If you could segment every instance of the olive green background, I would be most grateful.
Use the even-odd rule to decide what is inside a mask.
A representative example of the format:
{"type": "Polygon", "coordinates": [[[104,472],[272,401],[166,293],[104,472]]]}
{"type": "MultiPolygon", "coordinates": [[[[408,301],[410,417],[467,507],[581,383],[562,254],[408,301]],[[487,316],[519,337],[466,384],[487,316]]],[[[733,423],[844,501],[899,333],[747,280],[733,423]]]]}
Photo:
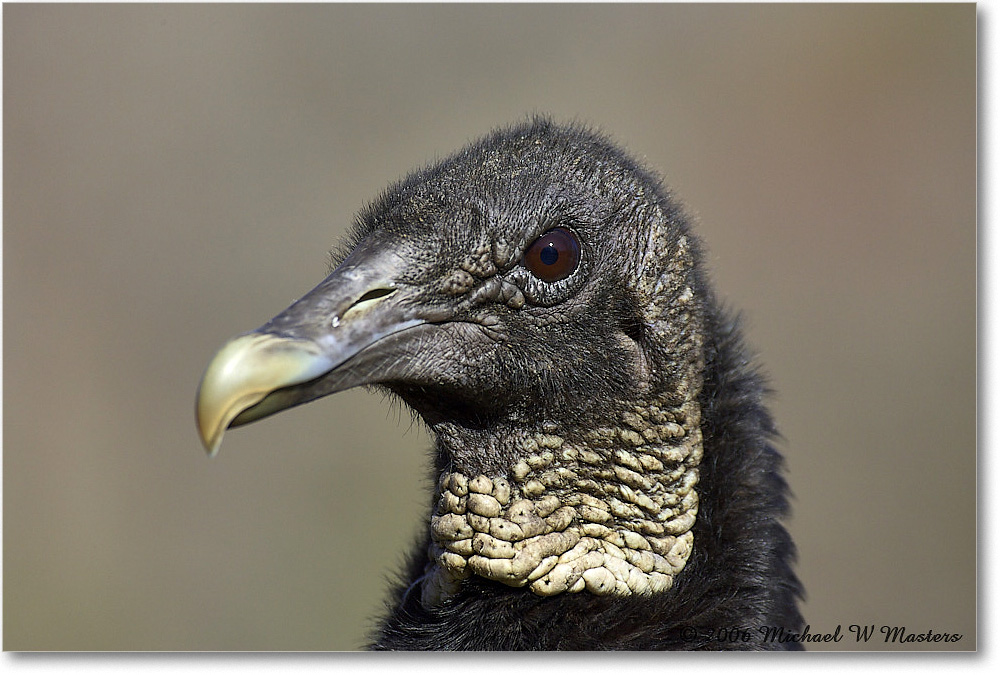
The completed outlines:
{"type": "Polygon", "coordinates": [[[698,219],[719,293],[748,319],[748,336],[770,375],[795,504],[789,526],[799,546],[799,572],[809,594],[802,608],[813,632],[846,632],[834,649],[886,649],[880,637],[858,646],[847,631],[851,623],[963,634],[961,642],[916,647],[967,650],[976,648],[976,6],[803,6],[130,6],[4,5],[3,386],[3,647],[8,650],[302,650],[359,648],[381,606],[385,587],[425,515],[427,435],[399,406],[361,390],[339,394],[230,433],[217,459],[206,459],[194,431],[193,400],[202,369],[225,339],[263,323],[325,276],[327,254],[359,208],[390,181],[487,131],[536,111],[597,124],[663,174],[698,219]]]}

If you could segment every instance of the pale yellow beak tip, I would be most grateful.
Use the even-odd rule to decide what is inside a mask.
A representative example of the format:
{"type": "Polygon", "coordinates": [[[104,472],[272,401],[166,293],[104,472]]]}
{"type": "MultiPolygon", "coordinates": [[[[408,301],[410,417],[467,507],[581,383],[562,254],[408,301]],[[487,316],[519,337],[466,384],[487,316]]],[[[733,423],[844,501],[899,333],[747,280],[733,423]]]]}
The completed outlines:
{"type": "Polygon", "coordinates": [[[226,429],[235,417],[243,410],[262,398],[266,393],[260,392],[260,387],[254,387],[249,376],[253,369],[247,367],[259,341],[253,336],[240,336],[226,344],[211,361],[199,385],[195,409],[197,428],[202,444],[210,457],[214,457],[217,453],[226,429]]]}
{"type": "Polygon", "coordinates": [[[203,446],[209,457],[213,457],[218,453],[225,430],[218,422],[214,423],[208,422],[202,412],[203,406],[200,395],[196,407],[196,420],[199,436],[203,446]]]}
{"type": "Polygon", "coordinates": [[[290,339],[264,333],[251,333],[237,337],[225,345],[210,362],[199,386],[196,403],[196,422],[201,441],[210,457],[217,453],[226,430],[240,414],[260,402],[273,391],[309,380],[322,374],[332,367],[332,362],[321,353],[317,345],[309,341],[290,339]]]}

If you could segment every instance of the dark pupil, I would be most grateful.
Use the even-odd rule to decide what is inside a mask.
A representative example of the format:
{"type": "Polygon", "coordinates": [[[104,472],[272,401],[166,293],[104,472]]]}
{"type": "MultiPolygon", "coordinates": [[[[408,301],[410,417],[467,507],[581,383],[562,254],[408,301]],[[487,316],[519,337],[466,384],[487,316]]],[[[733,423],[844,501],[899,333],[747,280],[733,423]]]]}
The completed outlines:
{"type": "Polygon", "coordinates": [[[555,228],[545,233],[531,244],[525,252],[523,261],[523,265],[536,277],[547,282],[559,281],[571,275],[576,269],[579,263],[581,250],[579,241],[574,233],[566,228],[555,228]]]}

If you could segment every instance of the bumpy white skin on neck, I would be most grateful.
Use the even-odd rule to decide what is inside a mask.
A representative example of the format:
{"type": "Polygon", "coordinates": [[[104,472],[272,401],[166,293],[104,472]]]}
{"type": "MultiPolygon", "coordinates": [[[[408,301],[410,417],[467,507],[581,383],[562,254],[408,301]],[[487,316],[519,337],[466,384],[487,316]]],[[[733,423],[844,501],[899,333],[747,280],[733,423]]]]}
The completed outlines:
{"type": "Polygon", "coordinates": [[[623,414],[620,427],[594,429],[583,442],[572,443],[555,434],[536,433],[521,440],[525,457],[504,477],[445,473],[439,481],[437,507],[431,523],[431,563],[423,582],[422,601],[431,606],[458,590],[460,581],[474,574],[515,587],[527,586],[539,596],[585,591],[599,595],[645,594],[667,590],[686,563],[693,546],[692,528],[698,508],[696,487],[702,451],[698,403],[690,401],[678,407],[639,406],[623,414]]]}

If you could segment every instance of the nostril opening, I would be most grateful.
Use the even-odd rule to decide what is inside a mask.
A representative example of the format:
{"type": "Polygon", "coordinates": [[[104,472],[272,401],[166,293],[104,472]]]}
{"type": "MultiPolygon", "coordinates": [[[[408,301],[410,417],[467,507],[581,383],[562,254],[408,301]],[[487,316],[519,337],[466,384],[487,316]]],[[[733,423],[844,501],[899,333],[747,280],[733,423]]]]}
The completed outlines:
{"type": "Polygon", "coordinates": [[[348,313],[366,307],[366,304],[384,297],[395,292],[395,288],[376,288],[366,292],[340,315],[336,317],[335,326],[339,323],[341,318],[348,313]]]}
{"type": "Polygon", "coordinates": [[[355,305],[368,301],[380,298],[395,292],[395,289],[383,288],[377,288],[367,292],[356,301],[355,305]]]}

